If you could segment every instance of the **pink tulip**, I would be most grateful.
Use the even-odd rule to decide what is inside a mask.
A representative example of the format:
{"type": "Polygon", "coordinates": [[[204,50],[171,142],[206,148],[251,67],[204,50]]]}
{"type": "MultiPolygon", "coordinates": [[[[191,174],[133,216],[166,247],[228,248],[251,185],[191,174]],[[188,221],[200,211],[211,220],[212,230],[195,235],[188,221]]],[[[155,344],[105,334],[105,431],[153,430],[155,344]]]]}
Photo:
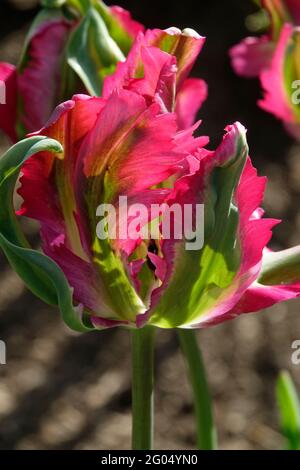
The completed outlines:
{"type": "MultiPolygon", "coordinates": [[[[44,252],[60,266],[74,292],[74,300],[85,312],[92,326],[100,328],[125,324],[140,327],[148,323],[164,328],[177,327],[191,328],[204,327],[224,321],[244,312],[256,311],[280,301],[300,296],[299,270],[286,269],[278,280],[278,268],[291,259],[290,252],[271,253],[265,251],[272,234],[272,228],[278,221],[264,218],[260,208],[265,186],[265,178],[259,178],[249,159],[244,127],[238,123],[228,127],[222,142],[215,151],[206,151],[207,137],[192,137],[196,126],[186,128],[187,109],[194,107],[187,98],[178,116],[174,111],[177,96],[193,88],[186,78],[204,40],[192,31],[150,31],[140,35],[126,61],[119,64],[116,73],[105,81],[103,97],[99,98],[78,95],[58,107],[47,124],[39,133],[61,142],[63,153],[55,154],[45,151],[32,156],[23,166],[20,193],[24,201],[19,213],[40,222],[44,252]],[[154,204],[164,203],[166,208],[176,204],[182,208],[188,204],[196,211],[196,204],[205,204],[204,247],[195,251],[186,250],[186,239],[175,238],[176,221],[172,222],[170,238],[160,235],[158,240],[129,237],[127,221],[121,218],[118,226],[127,234],[125,238],[98,239],[96,209],[101,203],[112,204],[120,214],[119,196],[128,197],[128,206],[138,202],[149,208],[154,204]],[[158,47],[165,34],[173,45],[170,52],[164,52],[158,47]]],[[[145,224],[152,220],[146,216],[145,224]]]]}

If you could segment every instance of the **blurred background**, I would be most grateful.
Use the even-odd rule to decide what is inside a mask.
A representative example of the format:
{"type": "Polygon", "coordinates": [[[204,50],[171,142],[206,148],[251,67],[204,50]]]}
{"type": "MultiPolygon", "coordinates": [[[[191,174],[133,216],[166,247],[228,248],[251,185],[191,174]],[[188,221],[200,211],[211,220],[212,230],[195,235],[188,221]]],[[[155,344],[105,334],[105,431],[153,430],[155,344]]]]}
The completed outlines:
{"type": "MultiPolygon", "coordinates": [[[[27,291],[0,253],[0,338],[7,344],[7,365],[0,365],[0,449],[129,449],[131,420],[130,363],[130,335],[120,329],[85,335],[74,334],[64,326],[57,310],[46,306],[27,291]]],[[[300,242],[300,146],[288,137],[279,122],[255,106],[260,94],[258,81],[236,78],[230,66],[227,49],[248,34],[245,25],[245,17],[255,10],[251,1],[234,0],[201,2],[197,0],[173,1],[169,0],[159,1],[155,0],[131,1],[119,0],[119,5],[131,10],[133,16],[148,27],[192,27],[208,39],[193,74],[206,80],[209,86],[209,97],[201,111],[201,133],[210,135],[212,148],[220,141],[226,124],[239,120],[247,127],[252,159],[260,174],[268,175],[269,181],[264,207],[269,216],[283,219],[284,223],[275,229],[273,248],[284,248],[300,242]]],[[[198,336],[207,366],[221,449],[280,449],[284,444],[280,434],[274,392],[275,380],[280,369],[284,368],[290,371],[300,391],[300,367],[291,363],[291,343],[300,337],[300,301],[291,301],[255,315],[246,315],[226,324],[199,332],[198,336]]],[[[157,332],[156,365],[156,422],[155,449],[194,449],[195,435],[191,395],[175,332],[162,330],[157,332]]],[[[0,60],[16,63],[29,25],[37,11],[38,0],[0,0],[0,60]]],[[[35,229],[28,228],[31,239],[36,244],[38,237],[35,229]]],[[[8,144],[1,135],[0,150],[4,150],[8,144]]]]}

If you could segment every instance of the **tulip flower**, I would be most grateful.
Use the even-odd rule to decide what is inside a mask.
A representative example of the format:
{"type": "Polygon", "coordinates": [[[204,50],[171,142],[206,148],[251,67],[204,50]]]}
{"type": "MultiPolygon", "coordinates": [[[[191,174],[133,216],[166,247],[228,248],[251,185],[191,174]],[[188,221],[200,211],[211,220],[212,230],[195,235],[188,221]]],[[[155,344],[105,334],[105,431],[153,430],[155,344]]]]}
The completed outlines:
{"type": "MultiPolygon", "coordinates": [[[[99,328],[124,325],[136,328],[149,324],[164,328],[193,328],[204,327],[224,321],[242,313],[256,311],[279,301],[297,297],[300,292],[298,269],[284,273],[282,279],[276,279],[277,268],[295,257],[286,252],[273,254],[264,250],[271,237],[271,228],[279,222],[264,218],[260,207],[266,179],[258,178],[249,158],[244,127],[238,123],[228,127],[222,142],[214,152],[203,148],[208,142],[207,137],[192,137],[196,125],[182,130],[181,117],[174,112],[175,96],[181,89],[203,41],[196,33],[173,31],[150,31],[140,35],[126,61],[119,64],[115,74],[106,79],[102,98],[77,95],[58,107],[46,125],[21,145],[29,146],[22,169],[20,193],[24,201],[18,214],[35,219],[40,223],[43,248],[48,264],[50,259],[59,266],[72,290],[77,314],[71,319],[60,306],[68,324],[76,329],[99,328]],[[195,251],[186,250],[186,238],[177,239],[174,220],[168,239],[161,232],[157,240],[130,237],[127,221],[120,218],[119,227],[126,235],[115,239],[100,239],[97,235],[97,206],[110,203],[121,214],[120,197],[127,197],[129,206],[139,203],[150,209],[153,204],[164,204],[164,212],[174,204],[182,208],[189,204],[195,212],[197,203],[205,205],[204,247],[195,251]],[[155,45],[167,37],[173,53],[163,51],[155,45]],[[56,153],[47,150],[48,140],[56,142],[56,153]],[[272,275],[268,277],[270,269],[265,266],[272,266],[272,275]]],[[[23,274],[25,250],[20,261],[15,246],[16,235],[8,235],[8,228],[2,224],[2,249],[14,253],[13,265],[32,288],[32,278],[23,274]]],[[[4,157],[2,163],[3,184],[12,178],[14,171],[9,165],[9,157],[4,157]]],[[[3,206],[2,222],[8,219],[7,208],[3,206]]],[[[147,214],[144,225],[154,221],[147,214]]],[[[56,285],[56,273],[51,285],[56,285]]]]}
{"type": "MultiPolygon", "coordinates": [[[[266,248],[277,220],[266,219],[261,207],[266,179],[258,177],[250,161],[244,126],[238,123],[228,126],[222,141],[215,151],[207,150],[208,138],[193,136],[199,124],[194,124],[195,116],[206,95],[206,85],[202,81],[188,77],[205,40],[192,30],[165,29],[138,33],[126,60],[118,62],[115,72],[105,77],[101,97],[78,94],[58,106],[43,127],[12,147],[0,160],[0,245],[12,266],[34,293],[47,303],[58,306],[67,325],[79,332],[121,326],[133,329],[133,449],[151,448],[153,369],[152,356],[154,327],[186,329],[204,328],[300,295],[299,247],[275,253],[266,248]],[[31,249],[17,220],[23,215],[39,222],[43,252],[31,249]],[[17,182],[22,204],[15,214],[13,198],[17,182]],[[105,214],[113,207],[116,219],[111,231],[105,214]],[[201,247],[191,248],[200,233],[201,247]],[[204,217],[198,218],[198,207],[204,207],[204,217]],[[184,212],[189,209],[186,227],[184,212]],[[140,213],[136,224],[136,214],[131,209],[140,213]],[[188,228],[179,234],[178,228],[188,228]],[[169,231],[164,230],[167,219],[169,231]]],[[[180,332],[181,343],[190,369],[196,401],[200,448],[214,448],[215,440],[209,396],[195,337],[180,332]]],[[[79,44],[76,30],[69,53],[69,62],[86,87],[97,87],[94,62],[79,60],[83,53],[73,45],[79,44]]],[[[13,85],[15,79],[8,65],[3,70],[13,85]]],[[[94,24],[94,9],[88,23],[94,24]]],[[[85,25],[78,26],[84,38],[85,25]]],[[[73,8],[84,3],[73,0],[73,8]]]]}
{"type": "Polygon", "coordinates": [[[11,141],[15,142],[27,134],[41,128],[59,103],[71,97],[74,93],[87,91],[92,94],[101,94],[102,82],[107,74],[112,73],[118,61],[123,60],[128,52],[137,33],[143,30],[143,26],[131,18],[130,13],[119,7],[106,7],[100,0],[83,9],[84,1],[78,0],[74,2],[70,0],[65,2],[49,1],[43,1],[45,7],[37,16],[28,34],[21,59],[17,67],[6,63],[0,63],[0,80],[6,89],[6,103],[0,105],[0,129],[6,133],[11,141]]]}
{"type": "Polygon", "coordinates": [[[269,31],[261,37],[248,37],[230,50],[230,54],[234,70],[239,75],[247,77],[259,77],[264,97],[257,102],[261,108],[271,113],[283,122],[289,133],[296,138],[300,139],[299,89],[299,74],[298,55],[299,46],[300,4],[299,0],[262,0],[260,4],[268,14],[269,20],[269,31]]]}
{"type": "MultiPolygon", "coordinates": [[[[165,31],[158,30],[148,31],[144,36],[140,31],[126,62],[119,62],[115,75],[105,80],[102,99],[79,95],[61,105],[45,127],[39,132],[12,148],[1,161],[3,209],[0,213],[0,244],[14,268],[24,280],[32,291],[46,302],[59,305],[65,322],[76,331],[86,331],[120,325],[133,327],[133,448],[151,448],[152,394],[152,328],[137,328],[138,318],[148,310],[151,292],[162,283],[157,274],[159,258],[155,256],[155,243],[151,240],[100,241],[95,237],[92,241],[90,230],[97,232],[93,206],[99,189],[105,201],[110,197],[117,201],[117,194],[128,195],[129,202],[140,200],[148,207],[154,202],[163,202],[170,190],[168,186],[188,165],[187,154],[193,149],[201,149],[208,141],[207,137],[192,138],[195,127],[190,129],[199,108],[206,97],[207,88],[203,80],[187,77],[204,43],[204,39],[194,31],[171,28],[165,31]],[[21,194],[25,202],[18,214],[40,219],[44,251],[48,256],[30,249],[17,225],[11,200],[11,196],[19,170],[23,171],[21,194]],[[111,155],[112,162],[107,164],[118,172],[111,173],[112,179],[96,175],[92,155],[97,150],[111,155]],[[127,177],[123,172],[122,153],[136,136],[136,142],[129,154],[127,177]],[[85,157],[80,149],[88,140],[91,156],[82,167],[85,157]],[[70,185],[73,180],[75,159],[78,163],[78,178],[75,189],[70,185]],[[85,199],[85,189],[90,193],[89,215],[85,199]],[[85,186],[82,200],[78,199],[81,185],[85,186]],[[141,170],[146,172],[135,187],[135,179],[141,175],[141,170]],[[36,191],[30,194],[28,190],[31,183],[36,191]],[[118,190],[117,180],[125,182],[118,190]],[[50,201],[56,192],[59,199],[50,201]],[[119,143],[121,160],[117,157],[119,143]],[[48,139],[38,134],[49,135],[48,139]],[[38,207],[38,199],[43,204],[38,207]]],[[[199,427],[199,446],[205,448],[216,447],[209,395],[201,385],[201,391],[195,386],[195,397],[201,396],[199,427]],[[205,434],[202,429],[202,416],[207,416],[205,434]]],[[[201,363],[196,341],[192,336],[182,349],[187,357],[193,345],[193,368],[201,363]]],[[[180,334],[182,343],[187,340],[187,335],[180,334]]],[[[89,69],[86,76],[92,76],[89,69]]]]}

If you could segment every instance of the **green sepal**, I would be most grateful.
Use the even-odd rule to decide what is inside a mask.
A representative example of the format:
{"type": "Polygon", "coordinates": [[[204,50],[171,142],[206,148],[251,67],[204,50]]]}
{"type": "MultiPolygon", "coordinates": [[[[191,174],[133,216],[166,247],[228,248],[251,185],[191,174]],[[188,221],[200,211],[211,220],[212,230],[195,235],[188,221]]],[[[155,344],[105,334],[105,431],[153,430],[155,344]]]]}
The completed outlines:
{"type": "Polygon", "coordinates": [[[19,275],[31,291],[43,301],[51,305],[58,305],[65,323],[72,329],[79,332],[92,331],[92,327],[85,324],[80,318],[81,314],[79,307],[74,307],[72,301],[72,289],[69,285],[63,273],[56,263],[39,251],[32,250],[22,231],[16,216],[13,201],[14,191],[23,163],[38,152],[47,151],[58,153],[62,152],[62,147],[57,141],[41,136],[26,139],[18,143],[5,153],[0,162],[0,246],[7,257],[12,267],[19,275]]]}
{"type": "Polygon", "coordinates": [[[90,94],[96,96],[100,96],[102,91],[103,79],[108,75],[114,72],[117,63],[124,60],[125,58],[115,41],[111,37],[105,23],[96,9],[92,7],[90,7],[83,19],[71,35],[67,52],[67,59],[69,64],[81,79],[90,94]]]}

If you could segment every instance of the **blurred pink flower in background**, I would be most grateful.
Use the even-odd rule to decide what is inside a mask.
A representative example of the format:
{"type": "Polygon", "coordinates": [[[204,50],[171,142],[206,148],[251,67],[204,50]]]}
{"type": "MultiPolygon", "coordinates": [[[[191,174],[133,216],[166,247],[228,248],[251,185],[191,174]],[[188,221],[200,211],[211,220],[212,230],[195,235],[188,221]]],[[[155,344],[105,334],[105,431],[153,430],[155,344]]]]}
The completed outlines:
{"type": "Polygon", "coordinates": [[[299,94],[300,64],[299,54],[300,42],[300,0],[263,0],[259,3],[268,16],[268,32],[260,37],[248,37],[230,50],[232,65],[237,74],[248,78],[259,77],[264,97],[257,102],[261,108],[282,120],[289,133],[297,139],[300,140],[300,119],[299,94]]]}

